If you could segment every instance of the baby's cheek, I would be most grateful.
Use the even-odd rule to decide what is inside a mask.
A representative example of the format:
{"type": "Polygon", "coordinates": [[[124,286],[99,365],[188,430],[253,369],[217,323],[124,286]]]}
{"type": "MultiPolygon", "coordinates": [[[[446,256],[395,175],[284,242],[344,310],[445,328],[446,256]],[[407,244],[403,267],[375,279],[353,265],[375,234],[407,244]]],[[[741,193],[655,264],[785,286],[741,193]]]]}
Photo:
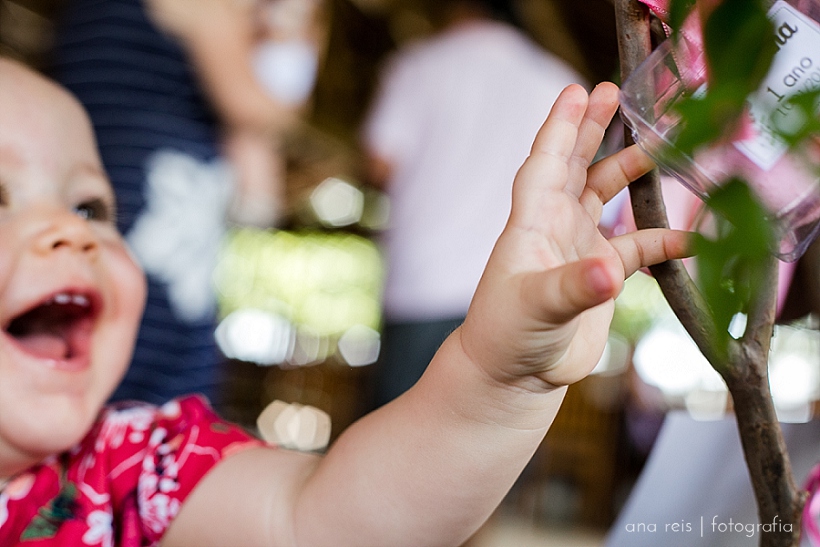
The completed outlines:
{"type": "Polygon", "coordinates": [[[102,315],[98,339],[96,340],[97,354],[105,356],[106,362],[106,370],[112,373],[117,372],[117,376],[110,386],[104,386],[107,391],[112,391],[124,374],[135,344],[147,293],[147,284],[145,276],[123,244],[107,246],[103,253],[104,257],[103,263],[105,279],[106,307],[102,315]]]}
{"type": "Polygon", "coordinates": [[[106,266],[116,307],[116,315],[135,322],[135,326],[139,323],[144,308],[147,292],[147,281],[144,273],[137,263],[133,255],[123,242],[111,242],[106,245],[106,266]]]}
{"type": "Polygon", "coordinates": [[[3,244],[3,238],[2,231],[0,231],[0,295],[1,295],[11,273],[11,251],[8,246],[3,244]]]}

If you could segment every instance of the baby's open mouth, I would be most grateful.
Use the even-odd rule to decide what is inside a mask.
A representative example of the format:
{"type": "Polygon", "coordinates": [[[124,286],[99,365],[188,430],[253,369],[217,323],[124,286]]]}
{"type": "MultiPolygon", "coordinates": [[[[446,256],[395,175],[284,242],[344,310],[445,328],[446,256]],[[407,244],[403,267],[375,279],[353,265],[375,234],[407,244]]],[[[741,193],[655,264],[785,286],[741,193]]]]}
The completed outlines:
{"type": "Polygon", "coordinates": [[[13,319],[5,330],[19,345],[23,350],[37,358],[58,361],[69,361],[86,358],[89,354],[92,331],[99,307],[99,298],[92,293],[67,291],[55,294],[35,307],[13,319]]]}

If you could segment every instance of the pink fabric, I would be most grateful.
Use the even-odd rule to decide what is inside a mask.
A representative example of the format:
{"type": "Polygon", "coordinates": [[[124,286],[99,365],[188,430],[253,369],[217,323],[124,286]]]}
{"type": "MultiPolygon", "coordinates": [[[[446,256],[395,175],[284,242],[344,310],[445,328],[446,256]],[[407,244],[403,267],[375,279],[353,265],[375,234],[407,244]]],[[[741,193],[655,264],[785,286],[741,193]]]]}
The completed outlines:
{"type": "Polygon", "coordinates": [[[669,13],[668,10],[669,3],[668,0],[641,0],[641,2],[648,6],[657,16],[663,20],[668,20],[669,13]]]}
{"type": "Polygon", "coordinates": [[[188,495],[206,473],[225,457],[240,450],[263,444],[236,426],[220,420],[200,397],[187,397],[172,401],[159,408],[145,404],[127,404],[105,409],[93,429],[82,442],[68,452],[51,458],[19,475],[0,492],[0,546],[50,547],[67,546],[136,547],[157,545],[188,495]]]}
{"type": "Polygon", "coordinates": [[[805,506],[803,518],[803,527],[807,537],[813,547],[820,547],[820,463],[810,472],[805,488],[810,494],[805,506]]]}
{"type": "MultiPolygon", "coordinates": [[[[680,32],[695,46],[700,47],[702,43],[702,35],[697,13],[692,13],[686,20],[680,32]]],[[[667,24],[669,17],[669,0],[639,0],[643,3],[663,22],[668,35],[671,31],[667,24]]]]}

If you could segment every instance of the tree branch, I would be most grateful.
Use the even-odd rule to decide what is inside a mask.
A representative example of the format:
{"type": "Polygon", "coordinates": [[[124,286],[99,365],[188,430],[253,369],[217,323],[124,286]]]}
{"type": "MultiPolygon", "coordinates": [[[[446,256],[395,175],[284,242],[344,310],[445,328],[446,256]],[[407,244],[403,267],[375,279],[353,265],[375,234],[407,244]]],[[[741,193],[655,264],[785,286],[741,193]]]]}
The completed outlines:
{"type": "MultiPolygon", "coordinates": [[[[750,309],[745,335],[738,341],[730,341],[728,351],[720,351],[716,341],[716,328],[707,304],[680,261],[669,261],[650,269],[672,309],[706,358],[723,377],[731,394],[742,445],[756,499],[761,524],[779,522],[784,525],[761,533],[760,547],[795,547],[799,544],[802,510],[807,495],[795,485],[790,462],[770,393],[768,378],[768,356],[775,315],[777,281],[777,262],[771,258],[763,288],[755,297],[750,309]]],[[[622,79],[626,78],[651,52],[650,15],[646,7],[636,0],[615,0],[622,79]]],[[[629,185],[633,212],[637,228],[669,227],[658,172],[656,170],[629,185]]],[[[634,142],[628,130],[625,135],[626,145],[634,142]]]]}
{"type": "MultiPolygon", "coordinates": [[[[719,362],[720,357],[715,350],[714,324],[706,303],[680,260],[674,260],[650,267],[651,272],[658,282],[663,293],[673,310],[702,353],[713,363],[719,362]]],[[[650,13],[645,6],[635,0],[616,0],[616,17],[622,81],[648,56],[651,51],[650,13]]],[[[668,228],[669,224],[661,189],[658,169],[654,170],[630,184],[629,188],[634,219],[638,228],[668,228]]],[[[625,132],[625,145],[632,145],[634,141],[628,127],[625,132]]],[[[647,93],[643,100],[652,100],[647,93]]]]}

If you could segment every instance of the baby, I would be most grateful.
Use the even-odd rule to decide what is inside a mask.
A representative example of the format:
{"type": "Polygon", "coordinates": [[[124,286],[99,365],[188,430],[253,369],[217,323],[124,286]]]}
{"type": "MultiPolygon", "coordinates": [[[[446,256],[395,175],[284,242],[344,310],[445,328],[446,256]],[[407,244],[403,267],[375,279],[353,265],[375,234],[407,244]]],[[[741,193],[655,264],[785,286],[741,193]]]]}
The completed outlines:
{"type": "Polygon", "coordinates": [[[114,199],[96,151],[93,135],[84,111],[67,92],[15,62],[0,58],[0,545],[100,545],[227,546],[231,545],[374,546],[458,545],[468,538],[498,505],[544,437],[564,397],[565,386],[586,376],[597,362],[605,344],[616,295],[626,277],[643,266],[686,255],[688,234],[666,230],[645,230],[607,240],[596,229],[603,203],[652,165],[634,146],[590,166],[606,126],[617,108],[617,87],[602,83],[589,95],[579,86],[569,86],[557,100],[513,186],[513,211],[490,259],[465,322],[444,343],[420,382],[403,396],[350,426],[323,456],[267,446],[220,419],[197,397],[182,398],[160,408],[139,404],[104,409],[104,403],[126,370],[145,295],[144,280],[114,226],[114,199]]]}

